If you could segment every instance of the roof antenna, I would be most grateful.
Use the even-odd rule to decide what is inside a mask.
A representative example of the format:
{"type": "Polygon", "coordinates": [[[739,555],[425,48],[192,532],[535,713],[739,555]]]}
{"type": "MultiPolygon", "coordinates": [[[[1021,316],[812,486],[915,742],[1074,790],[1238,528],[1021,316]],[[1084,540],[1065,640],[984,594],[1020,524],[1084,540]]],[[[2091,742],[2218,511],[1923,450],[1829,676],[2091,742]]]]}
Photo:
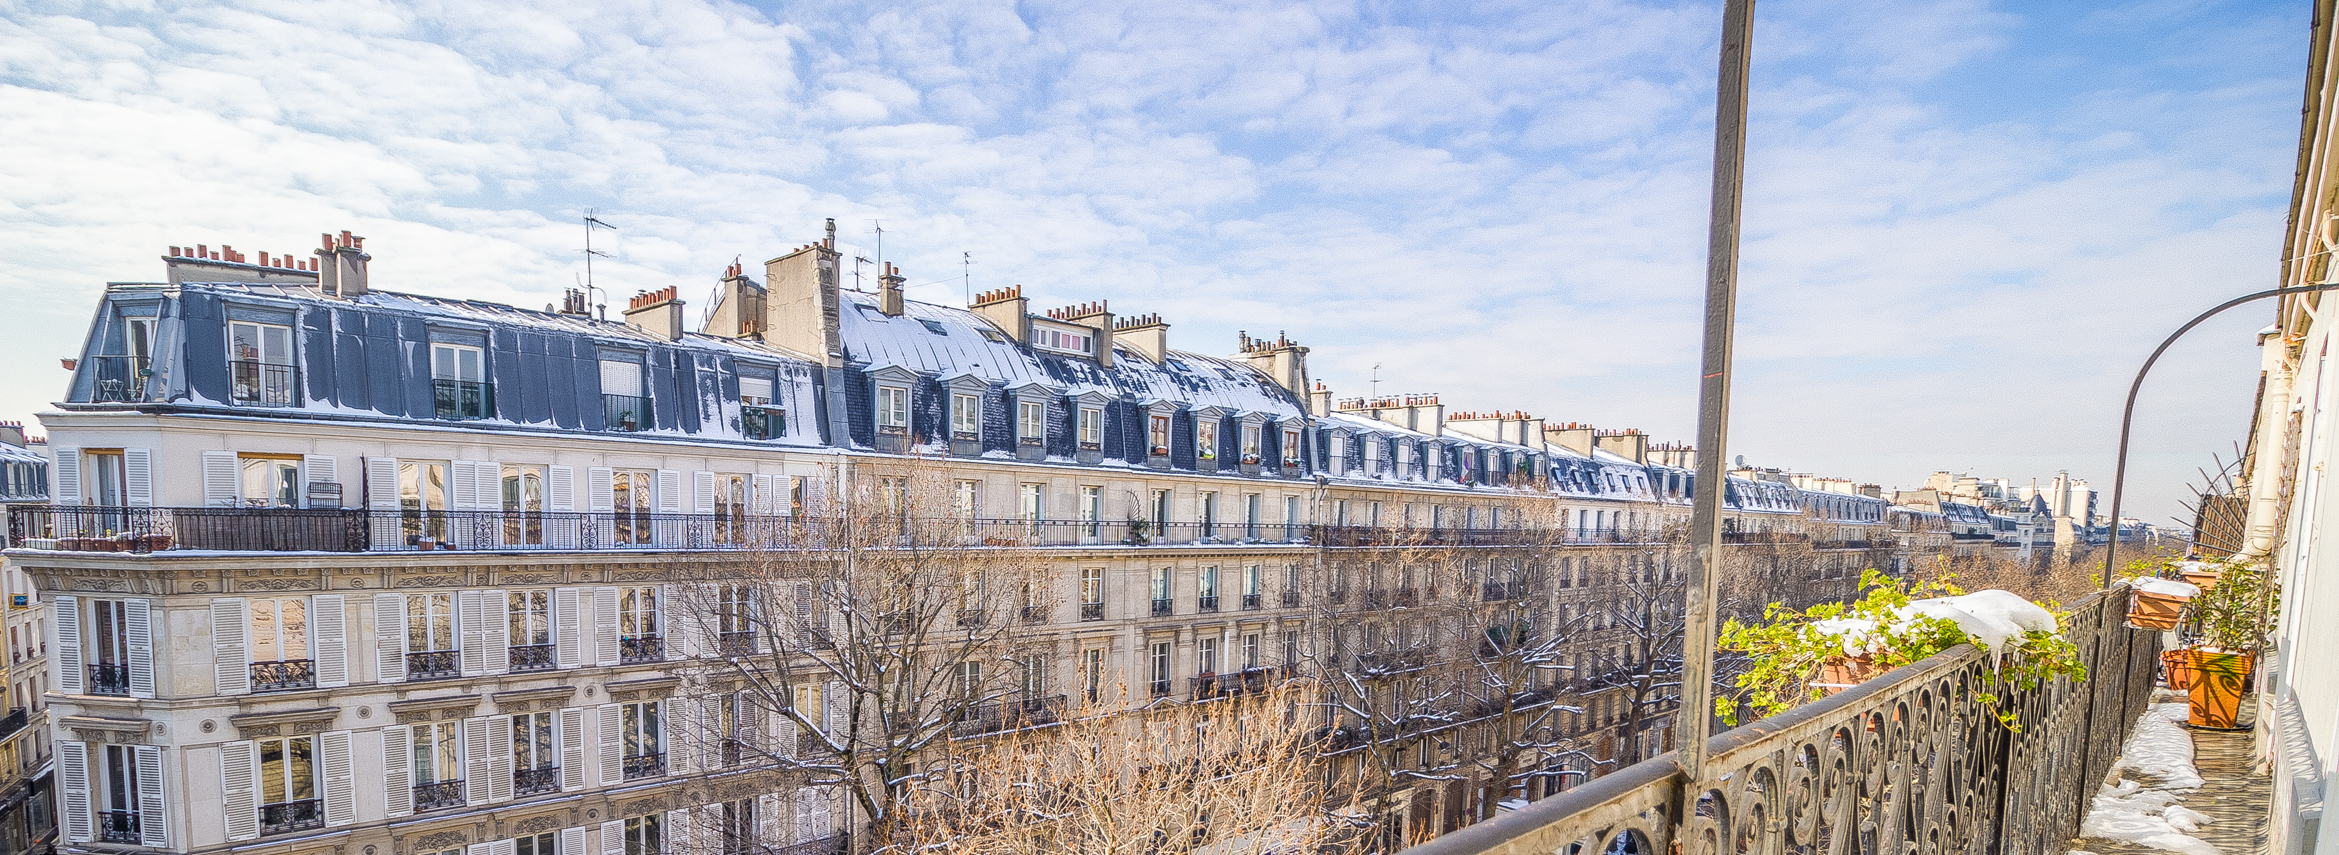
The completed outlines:
{"type": "Polygon", "coordinates": [[[965,290],[968,304],[972,306],[971,275],[971,251],[963,251],[962,256],[962,284],[965,290]]]}
{"type": "Polygon", "coordinates": [[[855,283],[854,290],[857,292],[863,291],[861,284],[861,265],[872,263],[868,258],[861,256],[854,257],[854,268],[853,272],[855,283]]]}
{"type": "Polygon", "coordinates": [[[1382,366],[1381,363],[1376,363],[1372,366],[1371,383],[1370,388],[1371,392],[1371,396],[1374,400],[1378,400],[1377,387],[1379,382],[1378,372],[1382,366]]]}
{"type": "Polygon", "coordinates": [[[884,231],[880,221],[873,219],[872,224],[876,234],[875,249],[875,262],[880,268],[881,277],[889,272],[884,268],[883,245],[884,231]]]}
{"type": "MultiPolygon", "coordinates": [[[[585,268],[584,285],[588,293],[600,290],[593,284],[592,261],[595,256],[610,257],[608,253],[597,251],[592,248],[593,229],[599,227],[617,231],[616,227],[598,219],[596,215],[597,209],[589,209],[584,212],[583,219],[585,230],[585,268]]],[[[606,298],[598,304],[600,320],[606,321],[606,298]]]]}

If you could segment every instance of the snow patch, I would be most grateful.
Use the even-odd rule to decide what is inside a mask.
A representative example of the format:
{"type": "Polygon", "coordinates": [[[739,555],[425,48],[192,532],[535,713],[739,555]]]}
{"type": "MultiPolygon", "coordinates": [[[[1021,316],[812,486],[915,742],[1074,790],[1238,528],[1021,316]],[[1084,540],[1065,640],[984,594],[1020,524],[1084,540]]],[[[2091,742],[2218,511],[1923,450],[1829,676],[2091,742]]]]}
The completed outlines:
{"type": "Polygon", "coordinates": [[[2186,703],[2152,704],[2139,719],[2137,727],[2125,746],[2116,770],[2123,769],[2160,779],[2173,789],[2191,789],[2203,786],[2204,782],[2194,765],[2194,748],[2190,733],[2182,726],[2189,714],[2186,703]]]}
{"type": "Polygon", "coordinates": [[[2191,855],[2220,855],[2214,845],[2189,835],[2212,821],[2207,816],[2180,804],[2183,796],[2205,784],[2194,765],[2191,735],[2179,725],[2186,714],[2186,704],[2155,704],[2147,708],[2125,745],[2115,773],[2124,769],[2165,782],[2148,788],[2136,781],[2122,778],[2100,788],[2080,829],[2080,837],[2107,839],[2191,855]]]}
{"type": "Polygon", "coordinates": [[[2136,590],[2147,593],[2190,598],[2198,596],[2200,592],[2199,586],[2178,580],[2154,578],[2133,580],[2132,585],[2136,590]]]}

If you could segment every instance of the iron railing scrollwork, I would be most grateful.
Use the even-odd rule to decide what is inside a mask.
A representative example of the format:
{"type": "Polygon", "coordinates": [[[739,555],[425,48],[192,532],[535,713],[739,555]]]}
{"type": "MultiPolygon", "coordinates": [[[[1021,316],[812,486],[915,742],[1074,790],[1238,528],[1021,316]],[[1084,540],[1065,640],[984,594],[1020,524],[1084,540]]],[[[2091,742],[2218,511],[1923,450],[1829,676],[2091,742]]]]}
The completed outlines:
{"type": "Polygon", "coordinates": [[[99,842],[112,843],[139,844],[142,838],[139,812],[123,810],[101,810],[96,812],[98,820],[97,838],[99,842]]]}
{"type": "Polygon", "coordinates": [[[412,785],[413,805],[416,812],[452,807],[460,807],[466,803],[462,778],[452,780],[412,785]]]}
{"type": "Polygon", "coordinates": [[[267,804],[260,807],[261,832],[265,835],[318,828],[323,827],[322,799],[307,799],[280,803],[267,804]]]}
{"type": "Polygon", "coordinates": [[[317,686],[313,659],[301,659],[266,662],[255,662],[250,664],[250,683],[252,692],[266,692],[311,689],[317,686]]]}
{"type": "Polygon", "coordinates": [[[555,792],[560,788],[558,777],[560,767],[555,764],[531,769],[516,769],[513,773],[514,795],[528,795],[555,792]]]}
{"type": "Polygon", "coordinates": [[[526,645],[514,645],[508,648],[510,670],[517,672],[554,669],[557,665],[554,644],[528,644],[526,645]]]}
{"type": "Polygon", "coordinates": [[[92,663],[88,667],[89,673],[87,691],[89,695],[128,696],[130,692],[128,666],[119,664],[92,663]]]}
{"type": "Polygon", "coordinates": [[[411,681],[447,678],[461,675],[457,650],[412,652],[406,653],[407,679],[411,681]]]}
{"type": "Polygon", "coordinates": [[[635,664],[662,661],[664,657],[662,638],[656,635],[621,636],[620,643],[620,664],[635,664]]]}

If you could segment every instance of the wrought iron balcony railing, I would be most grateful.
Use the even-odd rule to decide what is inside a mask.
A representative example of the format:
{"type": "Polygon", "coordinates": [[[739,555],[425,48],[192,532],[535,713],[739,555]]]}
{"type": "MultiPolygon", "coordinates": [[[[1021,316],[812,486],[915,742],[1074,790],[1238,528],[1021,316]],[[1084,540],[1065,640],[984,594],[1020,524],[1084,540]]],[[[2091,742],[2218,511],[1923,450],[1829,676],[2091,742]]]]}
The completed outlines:
{"type": "Polygon", "coordinates": [[[262,805],[259,809],[262,835],[268,835],[323,827],[322,803],[321,799],[302,800],[262,805]]]}
{"type": "Polygon", "coordinates": [[[559,777],[560,766],[551,765],[528,769],[516,769],[513,773],[514,795],[529,795],[554,792],[560,790],[559,777]]]}
{"type": "Polygon", "coordinates": [[[1281,592],[1281,606],[1285,608],[1293,608],[1300,606],[1300,592],[1297,590],[1285,590],[1281,592]]]}
{"type": "Polygon", "coordinates": [[[530,644],[526,645],[514,645],[509,648],[509,669],[516,672],[547,670],[557,667],[555,645],[549,644],[530,644]]]}
{"type": "Polygon", "coordinates": [[[716,645],[721,656],[747,656],[757,652],[757,638],[754,632],[750,630],[723,631],[717,634],[716,645]]]}
{"type": "Polygon", "coordinates": [[[1103,602],[1080,603],[1080,620],[1085,621],[1097,621],[1103,619],[1104,607],[1103,602]]]}
{"type": "Polygon", "coordinates": [[[87,687],[87,695],[128,696],[130,692],[128,669],[126,665],[94,663],[88,666],[89,677],[87,687]]]}
{"type": "Polygon", "coordinates": [[[661,661],[665,658],[661,636],[654,635],[621,636],[620,643],[620,664],[636,664],[661,661]]]}
{"type": "Polygon", "coordinates": [[[953,735],[962,737],[1049,724],[1059,721],[1066,707],[1066,698],[1060,695],[1017,698],[978,704],[966,710],[959,720],[952,725],[953,735]]]}
{"type": "Polygon", "coordinates": [[[28,721],[28,712],[26,708],[19,707],[10,710],[4,717],[0,717],[0,740],[10,736],[23,729],[28,721]]]}
{"type": "Polygon", "coordinates": [[[1168,598],[1156,598],[1151,601],[1151,615],[1157,617],[1172,615],[1174,608],[1173,601],[1168,598]]]}
{"type": "Polygon", "coordinates": [[[97,839],[101,842],[110,843],[139,844],[142,839],[139,814],[135,811],[115,810],[97,810],[97,839]]]}
{"type": "Polygon", "coordinates": [[[1712,738],[1701,779],[1689,782],[1672,753],[1637,763],[1477,825],[1466,827],[1406,850],[1405,855],[1472,855],[1501,852],[1688,852],[2052,852],[2065,846],[2152,694],[2160,634],[2126,627],[2127,589],[2089,595],[2074,608],[2064,630],[2086,666],[2084,683],[2062,678],[2027,688],[2003,678],[1985,651],[1965,645],[1886,673],[1845,691],[1712,738]],[[1995,721],[2001,712],[2013,714],[2017,728],[1995,721]]]}
{"type": "Polygon", "coordinates": [[[1262,595],[1258,593],[1247,593],[1242,595],[1242,608],[1246,610],[1256,610],[1262,608],[1262,595]]]}
{"type": "Polygon", "coordinates": [[[294,366],[267,363],[250,360],[229,360],[231,403],[243,406],[285,407],[297,405],[300,400],[297,388],[298,371],[294,366]]]}
{"type": "Polygon", "coordinates": [[[462,806],[466,803],[462,779],[417,784],[412,787],[414,808],[417,812],[462,806]]]}
{"type": "Polygon", "coordinates": [[[604,424],[606,430],[631,432],[646,429],[654,425],[651,398],[638,396],[603,394],[604,424]]]}
{"type": "Polygon", "coordinates": [[[633,780],[641,778],[660,776],[666,773],[665,755],[663,751],[624,756],[622,762],[624,780],[633,780]]]}
{"type": "Polygon", "coordinates": [[[1047,606],[1037,605],[1025,605],[1019,611],[1019,617],[1026,623],[1041,623],[1046,621],[1051,610],[1047,606]]]}
{"type": "Polygon", "coordinates": [[[1205,595],[1197,598],[1197,609],[1205,613],[1218,611],[1219,605],[1219,597],[1215,595],[1205,595]]]}
{"type": "Polygon", "coordinates": [[[786,432],[786,418],[785,411],[780,409],[748,405],[742,407],[742,434],[750,439],[767,440],[783,436],[786,432]]]}
{"type": "Polygon", "coordinates": [[[432,382],[436,415],[442,419],[481,419],[492,415],[494,410],[493,385],[484,382],[434,378],[432,382]]]}
{"type": "Polygon", "coordinates": [[[407,680],[412,681],[446,678],[460,676],[460,669],[457,650],[410,652],[406,654],[407,680]]]}
{"type": "Polygon", "coordinates": [[[316,680],[313,659],[302,659],[268,662],[255,662],[250,664],[250,678],[251,690],[255,692],[289,691],[315,688],[316,680]]]}
{"type": "Polygon", "coordinates": [[[145,358],[127,356],[97,356],[82,361],[92,380],[90,401],[96,403],[140,403],[148,400],[147,388],[151,373],[151,366],[145,358]]]}

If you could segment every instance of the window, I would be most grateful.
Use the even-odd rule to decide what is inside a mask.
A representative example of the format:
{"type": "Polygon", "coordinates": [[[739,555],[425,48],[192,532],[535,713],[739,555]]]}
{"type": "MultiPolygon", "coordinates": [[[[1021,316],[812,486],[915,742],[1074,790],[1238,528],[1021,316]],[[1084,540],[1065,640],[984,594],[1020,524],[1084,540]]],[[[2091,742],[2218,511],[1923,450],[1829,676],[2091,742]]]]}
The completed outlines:
{"type": "Polygon", "coordinates": [[[432,382],[437,415],[441,418],[460,419],[484,418],[488,413],[488,388],[484,380],[482,348],[468,345],[432,343],[432,382]]]}
{"type": "Polygon", "coordinates": [[[1170,517],[1169,511],[1171,491],[1166,489],[1157,489],[1152,491],[1152,522],[1157,536],[1166,535],[1166,525],[1170,517]]]}
{"type": "Polygon", "coordinates": [[[1243,424],[1241,431],[1241,451],[1242,461],[1246,463],[1257,463],[1260,459],[1261,426],[1254,424],[1243,424]]]}
{"type": "Polygon", "coordinates": [[[90,660],[88,692],[94,695],[129,696],[129,637],[126,622],[127,604],[120,600],[92,600],[90,620],[86,630],[84,655],[90,660]]]}
{"type": "Polygon", "coordinates": [[[1283,503],[1284,539],[1291,540],[1298,536],[1297,526],[1301,523],[1300,500],[1298,496],[1286,496],[1283,503]]]}
{"type": "Polygon", "coordinates": [[[954,691],[958,699],[962,702],[972,701],[980,697],[983,687],[982,663],[976,661],[962,661],[957,664],[954,680],[954,691]]]}
{"type": "Polygon", "coordinates": [[[1084,568],[1081,570],[1080,589],[1081,619],[1085,621],[1103,619],[1103,568],[1084,568]]]}
{"type": "Polygon", "coordinates": [[[503,465],[501,469],[501,506],[504,513],[504,541],[508,544],[542,544],[544,535],[542,514],[544,510],[545,480],[545,467],[529,465],[503,465]]]}
{"type": "Polygon", "coordinates": [[[1208,676],[1215,675],[1219,669],[1218,645],[1219,639],[1215,638],[1202,638],[1197,640],[1197,674],[1201,676],[1208,676]]]}
{"type": "Polygon", "coordinates": [[[238,457],[241,470],[241,499],[247,507],[299,507],[301,503],[300,457],[245,454],[238,457]]]}
{"type": "Polygon", "coordinates": [[[1094,538],[1099,535],[1101,530],[1102,507],[1101,486],[1081,486],[1080,491],[1080,503],[1079,510],[1083,534],[1094,538]]]}
{"type": "Polygon", "coordinates": [[[646,586],[630,586],[619,589],[619,622],[621,661],[628,663],[663,660],[657,588],[646,586]]]}
{"type": "Polygon", "coordinates": [[[875,411],[876,423],[880,431],[895,433],[906,432],[909,424],[908,409],[909,390],[905,387],[879,386],[877,390],[875,411]]]}
{"type": "Polygon", "coordinates": [[[1084,697],[1090,704],[1100,701],[1102,686],[1104,651],[1100,648],[1089,648],[1082,651],[1081,670],[1084,697]]]}
{"type": "Polygon", "coordinates": [[[612,473],[613,531],[615,542],[622,544],[649,544],[653,542],[655,533],[653,514],[655,506],[654,472],[643,470],[619,470],[612,473]]]}
{"type": "Polygon", "coordinates": [[[742,376],[739,380],[742,406],[742,432],[749,439],[772,439],[786,435],[786,411],[782,408],[773,407],[774,380],[742,376]]]}
{"type": "Polygon", "coordinates": [[[459,730],[461,722],[448,721],[413,725],[411,731],[411,766],[416,811],[421,811],[464,804],[462,781],[462,760],[459,730]]]}
{"type": "Polygon", "coordinates": [[[435,542],[446,540],[447,532],[447,512],[450,506],[448,467],[447,462],[399,461],[399,489],[402,524],[408,545],[414,545],[425,539],[435,542]]]}
{"type": "Polygon", "coordinates": [[[575,853],[559,853],[557,844],[558,832],[545,832],[534,835],[523,835],[514,839],[514,855],[578,855],[575,853]]]}
{"type": "Polygon", "coordinates": [[[90,471],[84,476],[87,484],[85,495],[91,504],[113,507],[124,507],[127,503],[125,488],[125,462],[123,454],[118,451],[85,452],[83,461],[90,471]]]}
{"type": "Polygon", "coordinates": [[[1158,567],[1153,570],[1151,582],[1152,604],[1152,615],[1163,616],[1171,613],[1172,581],[1172,567],[1158,567]]]}
{"type": "Polygon", "coordinates": [[[1198,595],[1198,608],[1205,612],[1216,611],[1218,607],[1219,591],[1219,568],[1215,565],[1202,567],[1199,574],[1198,595]]]}
{"type": "Polygon", "coordinates": [[[1171,420],[1168,414],[1151,414],[1148,419],[1149,427],[1149,453],[1158,456],[1167,454],[1169,450],[1171,431],[1171,420]]]}
{"type": "Polygon", "coordinates": [[[102,842],[139,844],[142,839],[137,795],[140,773],[133,746],[105,744],[100,770],[104,778],[99,785],[100,800],[98,806],[98,840],[102,842]]]}
{"type": "Polygon", "coordinates": [[[959,518],[971,520],[977,516],[978,507],[977,498],[977,482],[972,480],[958,480],[953,482],[952,495],[952,508],[959,518]]]}
{"type": "Polygon", "coordinates": [[[1045,485],[1041,484],[1021,484],[1020,507],[1022,516],[1025,520],[1036,523],[1044,518],[1045,508],[1045,485]]]}
{"type": "Polygon", "coordinates": [[[1032,341],[1035,346],[1044,349],[1075,353],[1086,355],[1091,352],[1093,337],[1092,333],[1043,325],[1034,323],[1031,330],[1032,341]]]}
{"type": "Polygon", "coordinates": [[[287,831],[322,826],[322,810],[318,799],[315,771],[314,736],[257,739],[261,776],[261,822],[264,833],[287,831]]]}
{"type": "MultiPolygon", "coordinates": [[[[661,815],[654,813],[624,820],[623,831],[623,855],[664,855],[661,815]]],[[[608,848],[605,843],[604,850],[608,848]]]]}
{"type": "Polygon", "coordinates": [[[1019,399],[1017,407],[1018,416],[1017,431],[1019,442],[1025,445],[1037,445],[1045,443],[1046,433],[1046,401],[1019,399]]]}
{"type": "Polygon", "coordinates": [[[823,688],[820,684],[807,682],[794,686],[793,709],[799,712],[801,717],[811,722],[819,723],[821,730],[826,733],[828,720],[824,718],[824,697],[823,688]]]}
{"type": "Polygon", "coordinates": [[[951,422],[952,438],[966,440],[979,439],[980,423],[980,399],[977,394],[955,393],[951,397],[951,422]]]}
{"type": "Polygon", "coordinates": [[[1245,538],[1256,539],[1260,536],[1261,508],[1262,496],[1255,494],[1245,494],[1245,538]]]}
{"type": "Polygon", "coordinates": [[[1197,417],[1196,430],[1196,449],[1198,458],[1202,460],[1216,460],[1218,448],[1218,423],[1215,418],[1197,417]]]}
{"type": "Polygon", "coordinates": [[[752,590],[749,586],[736,584],[717,585],[716,617],[718,650],[724,655],[745,655],[753,652],[757,646],[752,614],[752,590]]]}
{"type": "Polygon", "coordinates": [[[1083,407],[1078,410],[1078,441],[1082,449],[1089,450],[1101,449],[1102,435],[1102,409],[1083,407]]]}
{"type": "Polygon", "coordinates": [[[514,671],[544,670],[556,667],[549,590],[509,591],[507,604],[510,669],[514,671]]]}
{"type": "Polygon", "coordinates": [[[634,431],[654,424],[650,400],[645,393],[642,364],[634,359],[604,359],[599,361],[601,388],[604,405],[604,423],[609,430],[634,431]]]}
{"type": "Polygon", "coordinates": [[[1242,651],[1243,661],[1242,666],[1244,670],[1252,670],[1260,667],[1260,650],[1262,637],[1260,633],[1247,633],[1242,636],[1242,651]]]}
{"type": "Polygon", "coordinates": [[[229,369],[232,402],[239,405],[268,406],[291,406],[297,402],[291,328],[287,326],[246,322],[230,323],[229,369]]]}
{"type": "Polygon", "coordinates": [[[1284,661],[1287,666],[1296,666],[1299,661],[1299,633],[1295,630],[1286,630],[1283,637],[1284,653],[1284,661]]]}
{"type": "Polygon", "coordinates": [[[623,778],[627,780],[664,775],[665,767],[661,722],[661,701],[622,704],[620,708],[620,721],[623,756],[623,778]]]}
{"type": "Polygon", "coordinates": [[[750,498],[750,482],[748,476],[736,474],[716,474],[714,478],[714,510],[715,536],[719,543],[743,543],[747,534],[747,516],[750,498]]]}
{"type": "Polygon", "coordinates": [[[306,613],[308,603],[305,597],[253,598],[248,603],[251,661],[251,686],[254,691],[269,691],[313,688],[315,684],[306,613]]]}
{"type": "Polygon", "coordinates": [[[747,855],[759,851],[755,844],[755,830],[758,822],[755,813],[755,799],[748,798],[720,803],[719,810],[720,855],[747,855]]]}
{"type": "Polygon", "coordinates": [[[1171,684],[1171,642],[1165,641],[1154,642],[1151,651],[1151,692],[1156,698],[1169,695],[1171,684]]]}
{"type": "Polygon", "coordinates": [[[1300,465],[1302,458],[1302,448],[1300,438],[1300,432],[1296,429],[1285,429],[1282,433],[1281,456],[1286,467],[1295,467],[1300,465]]]}
{"type": "Polygon", "coordinates": [[[1047,680],[1047,658],[1041,654],[1031,654],[1020,659],[1020,692],[1027,699],[1037,699],[1046,696],[1047,680]]]}
{"type": "Polygon", "coordinates": [[[1215,525],[1217,518],[1217,506],[1218,492],[1203,492],[1200,497],[1200,522],[1201,534],[1206,537],[1215,536],[1215,525]]]}
{"type": "Polygon", "coordinates": [[[1248,609],[1256,609],[1262,606],[1262,598],[1263,574],[1261,565],[1251,564],[1243,568],[1243,608],[1248,609]]]}
{"type": "Polygon", "coordinates": [[[558,791],[559,787],[558,776],[559,755],[555,737],[553,711],[542,711],[512,715],[510,723],[512,733],[514,789],[516,796],[558,791]]]}
{"type": "Polygon", "coordinates": [[[451,592],[407,595],[406,599],[408,611],[407,673],[410,680],[450,677],[460,673],[451,592]]]}

